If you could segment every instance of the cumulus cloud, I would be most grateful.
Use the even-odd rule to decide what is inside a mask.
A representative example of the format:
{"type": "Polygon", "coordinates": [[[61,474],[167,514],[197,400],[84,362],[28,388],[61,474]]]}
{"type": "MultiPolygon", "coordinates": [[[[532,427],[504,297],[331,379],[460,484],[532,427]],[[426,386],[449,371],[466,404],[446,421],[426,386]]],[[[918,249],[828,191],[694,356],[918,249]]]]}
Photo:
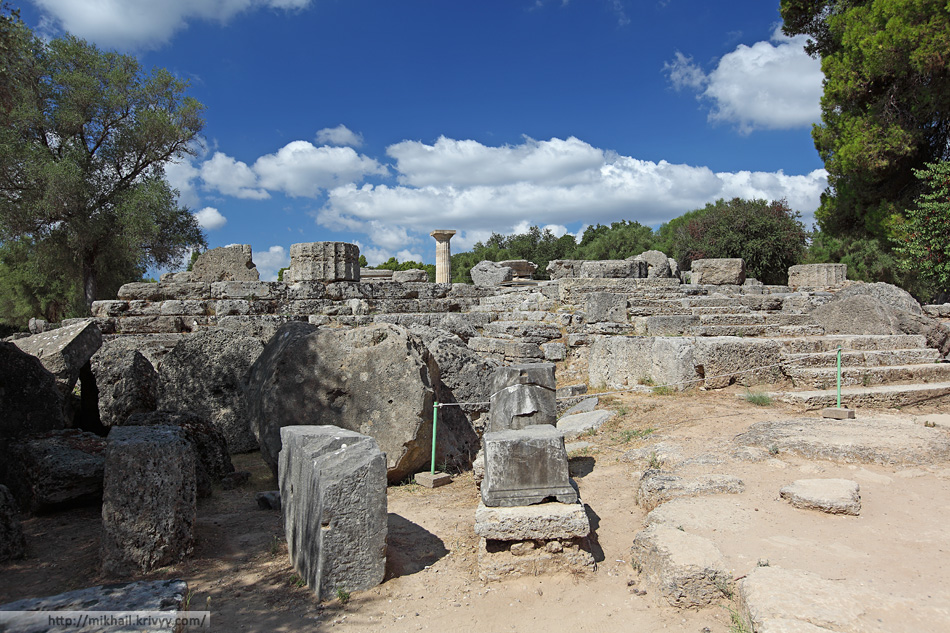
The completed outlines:
{"type": "Polygon", "coordinates": [[[432,145],[405,141],[389,148],[389,154],[397,160],[399,185],[345,184],[328,190],[327,202],[317,213],[317,222],[327,228],[364,233],[374,245],[389,252],[416,243],[429,244],[428,234],[433,228],[447,227],[460,230],[452,242],[455,249],[465,249],[497,232],[504,234],[522,232],[533,225],[550,227],[556,235],[564,235],[566,225],[582,220],[588,223],[609,223],[623,218],[654,226],[717,199],[734,197],[775,199],[786,198],[791,206],[803,213],[807,224],[827,183],[826,171],[820,169],[804,175],[787,175],[782,172],[714,172],[707,167],[641,160],[600,150],[576,139],[541,141],[528,140],[517,146],[488,147],[473,141],[457,141],[442,138],[432,145]]]}
{"type": "Polygon", "coordinates": [[[223,227],[227,221],[226,217],[219,212],[216,208],[210,207],[205,207],[194,214],[199,226],[207,230],[215,230],[223,227]]]}
{"type": "Polygon", "coordinates": [[[210,160],[203,163],[200,169],[200,174],[206,188],[218,191],[223,194],[239,198],[260,200],[269,198],[270,194],[258,186],[259,177],[246,163],[237,160],[221,152],[216,152],[210,160]]]}
{"type": "Polygon", "coordinates": [[[152,0],[94,0],[90,1],[64,0],[32,0],[45,13],[44,17],[65,31],[103,46],[127,50],[156,47],[168,41],[176,31],[186,27],[188,22],[195,19],[225,23],[238,14],[248,10],[263,8],[298,10],[308,7],[312,0],[163,0],[159,2],[152,0]]]}
{"type": "Polygon", "coordinates": [[[389,170],[375,160],[359,154],[349,147],[315,146],[305,140],[290,142],[275,153],[262,156],[254,163],[253,170],[259,177],[260,185],[266,189],[281,191],[292,197],[314,197],[320,190],[348,182],[357,181],[368,175],[386,175],[389,170]]]}
{"type": "Polygon", "coordinates": [[[196,207],[199,203],[199,197],[194,183],[201,173],[187,157],[176,162],[166,163],[164,167],[165,179],[169,186],[179,192],[179,204],[189,207],[196,207]]]}
{"type": "Polygon", "coordinates": [[[290,265],[290,259],[289,254],[283,246],[276,245],[271,247],[266,251],[255,253],[252,258],[259,272],[260,278],[265,281],[276,281],[279,270],[290,265]]]}
{"type": "Polygon", "coordinates": [[[667,63],[664,68],[673,87],[679,90],[685,88],[695,90],[702,101],[711,104],[708,120],[734,123],[741,133],[747,134],[756,129],[786,129],[807,126],[820,119],[820,101],[823,77],[819,61],[809,56],[803,49],[808,37],[802,35],[788,38],[777,27],[769,42],[761,41],[750,46],[740,45],[733,51],[720,58],[715,68],[707,74],[689,57],[677,52],[673,61],[667,63]]]}
{"type": "Polygon", "coordinates": [[[364,141],[362,135],[355,133],[342,124],[332,128],[325,128],[318,131],[316,135],[316,139],[318,143],[329,145],[358,147],[362,146],[364,141]]]}

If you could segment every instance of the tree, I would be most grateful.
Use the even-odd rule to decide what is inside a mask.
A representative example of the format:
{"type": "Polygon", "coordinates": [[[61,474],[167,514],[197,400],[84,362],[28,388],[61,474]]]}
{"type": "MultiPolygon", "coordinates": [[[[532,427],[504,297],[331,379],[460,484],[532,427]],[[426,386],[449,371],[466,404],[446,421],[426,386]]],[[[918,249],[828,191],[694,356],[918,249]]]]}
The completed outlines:
{"type": "Polygon", "coordinates": [[[389,260],[372,268],[382,270],[402,271],[414,269],[425,270],[429,278],[430,282],[435,282],[435,270],[436,268],[434,264],[425,264],[410,260],[399,262],[395,257],[391,257],[389,260]]]}
{"type": "Polygon", "coordinates": [[[915,205],[906,211],[906,221],[902,228],[902,243],[896,249],[903,259],[902,264],[905,269],[915,271],[929,287],[930,292],[950,290],[950,162],[928,164],[925,169],[916,171],[917,178],[924,184],[924,191],[918,198],[915,205]]]}
{"type": "Polygon", "coordinates": [[[807,34],[811,39],[806,51],[821,58],[825,82],[821,104],[822,122],[813,128],[813,140],[829,174],[829,183],[815,216],[822,231],[837,236],[884,238],[892,234],[904,209],[909,208],[921,189],[913,174],[925,164],[950,159],[950,8],[945,0],[781,0],[783,31],[788,35],[807,34]]]}
{"type": "Polygon", "coordinates": [[[177,194],[165,183],[163,167],[167,162],[193,152],[192,145],[203,126],[201,104],[184,94],[187,84],[161,68],[145,74],[134,57],[103,51],[71,35],[43,44],[14,16],[6,16],[17,36],[9,39],[18,45],[13,55],[23,63],[14,69],[5,89],[9,89],[11,108],[3,110],[0,137],[0,241],[36,249],[35,264],[41,270],[59,269],[63,277],[77,279],[87,308],[105,290],[114,297],[113,283],[103,288],[103,278],[118,275],[128,281],[140,278],[147,266],[176,265],[188,248],[206,245],[195,217],[177,204],[177,194]]]}
{"type": "Polygon", "coordinates": [[[621,220],[613,223],[608,227],[598,224],[587,228],[583,234],[581,242],[573,254],[573,258],[589,260],[622,259],[638,255],[643,252],[654,248],[654,235],[651,228],[634,221],[621,220]]]}
{"type": "Polygon", "coordinates": [[[530,261],[538,266],[535,278],[547,278],[546,269],[548,262],[554,259],[570,258],[576,247],[576,242],[572,235],[566,234],[558,238],[548,229],[543,230],[533,225],[526,233],[504,236],[494,232],[485,243],[477,242],[471,252],[452,254],[452,281],[456,283],[471,283],[470,269],[482,261],[500,261],[522,259],[530,261]]]}
{"type": "Polygon", "coordinates": [[[736,198],[726,201],[721,199],[697,212],[690,212],[689,219],[677,234],[671,254],[685,270],[695,259],[712,258],[743,258],[749,275],[767,284],[782,284],[787,282],[787,271],[790,266],[801,262],[804,256],[808,234],[799,219],[800,215],[788,207],[786,201],[746,200],[736,198]]]}

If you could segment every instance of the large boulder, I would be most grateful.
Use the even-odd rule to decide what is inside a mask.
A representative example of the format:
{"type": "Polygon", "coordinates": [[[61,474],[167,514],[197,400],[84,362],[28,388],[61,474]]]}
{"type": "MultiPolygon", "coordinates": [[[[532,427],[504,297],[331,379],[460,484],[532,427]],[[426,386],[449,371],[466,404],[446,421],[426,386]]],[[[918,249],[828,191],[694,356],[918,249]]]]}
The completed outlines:
{"type": "Polygon", "coordinates": [[[669,278],[673,276],[670,264],[670,260],[665,254],[660,251],[654,250],[648,250],[631,259],[642,261],[646,263],[647,267],[647,278],[669,278]]]}
{"type": "Polygon", "coordinates": [[[105,439],[95,434],[75,429],[61,429],[16,441],[9,446],[7,483],[22,507],[32,512],[44,512],[82,505],[97,503],[102,497],[105,439]]]}
{"type": "Polygon", "coordinates": [[[135,346],[135,343],[120,338],[106,342],[91,358],[91,369],[98,398],[98,410],[100,422],[105,428],[123,424],[128,416],[136,413],[153,411],[157,408],[158,388],[158,375],[151,363],[135,346]]]}
{"type": "Polygon", "coordinates": [[[13,496],[6,486],[0,485],[0,563],[13,559],[22,558],[25,553],[25,540],[18,514],[18,509],[13,496]]]}
{"type": "Polygon", "coordinates": [[[195,449],[196,455],[196,479],[197,493],[199,497],[206,497],[211,495],[213,485],[221,482],[224,477],[235,471],[231,461],[226,440],[222,432],[207,418],[191,412],[154,411],[143,413],[137,413],[129,416],[122,425],[135,426],[149,426],[162,425],[180,427],[195,449]]]}
{"type": "Polygon", "coordinates": [[[60,390],[64,396],[70,394],[79,377],[80,371],[102,344],[102,333],[92,319],[80,322],[17,340],[13,343],[25,352],[39,358],[41,362],[55,377],[60,390]]]}
{"type": "Polygon", "coordinates": [[[424,344],[403,327],[382,323],[348,330],[307,328],[300,324],[288,324],[280,328],[252,368],[248,388],[250,410],[260,444],[262,457],[276,475],[278,454],[281,448],[280,427],[293,425],[333,425],[374,437],[387,456],[387,474],[390,482],[398,482],[423,468],[430,459],[432,411],[439,370],[424,344]]]}
{"type": "Polygon", "coordinates": [[[259,273],[252,259],[252,249],[250,245],[234,245],[211,249],[200,254],[195,260],[189,273],[189,281],[198,282],[243,281],[259,281],[259,273]]]}
{"type": "Polygon", "coordinates": [[[896,286],[880,282],[878,283],[858,283],[850,286],[836,293],[835,300],[841,300],[857,296],[869,296],[877,299],[884,304],[896,309],[901,310],[917,315],[923,314],[920,304],[906,291],[896,286]]]}
{"type": "MultiPolygon", "coordinates": [[[[0,456],[6,442],[10,439],[21,435],[63,428],[65,424],[63,412],[63,394],[58,388],[54,377],[37,358],[23,351],[12,343],[0,341],[0,456]]],[[[5,459],[0,459],[0,478],[3,474],[5,459]]]]}
{"type": "Polygon", "coordinates": [[[498,286],[513,279],[513,272],[511,268],[492,261],[485,260],[480,262],[470,269],[470,273],[474,285],[480,287],[493,287],[498,286]]]}
{"type": "Polygon", "coordinates": [[[744,260],[740,258],[719,258],[715,259],[698,259],[691,262],[691,283],[702,285],[742,285],[746,277],[746,266],[744,260]]]}
{"type": "Polygon", "coordinates": [[[181,340],[163,360],[159,372],[159,389],[158,408],[171,411],[190,411],[206,417],[225,435],[230,453],[248,452],[257,449],[257,441],[251,427],[246,394],[246,379],[250,369],[264,348],[260,340],[228,331],[210,329],[193,334],[181,340]]]}

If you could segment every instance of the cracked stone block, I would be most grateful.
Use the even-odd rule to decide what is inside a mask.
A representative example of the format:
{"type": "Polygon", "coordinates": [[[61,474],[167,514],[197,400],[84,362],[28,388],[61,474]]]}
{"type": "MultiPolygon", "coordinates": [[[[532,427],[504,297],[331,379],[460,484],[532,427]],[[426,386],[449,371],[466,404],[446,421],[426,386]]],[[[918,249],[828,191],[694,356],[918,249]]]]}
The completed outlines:
{"type": "Polygon", "coordinates": [[[788,500],[794,507],[804,509],[812,509],[831,514],[859,515],[861,508],[860,489],[858,483],[850,480],[842,479],[802,479],[781,488],[780,493],[781,498],[788,500]]]}
{"type": "Polygon", "coordinates": [[[552,497],[563,503],[576,503],[578,495],[569,478],[568,460],[563,436],[555,427],[547,425],[535,425],[516,430],[489,432],[483,436],[485,474],[481,486],[482,500],[487,507],[524,506],[542,502],[552,497]]]}

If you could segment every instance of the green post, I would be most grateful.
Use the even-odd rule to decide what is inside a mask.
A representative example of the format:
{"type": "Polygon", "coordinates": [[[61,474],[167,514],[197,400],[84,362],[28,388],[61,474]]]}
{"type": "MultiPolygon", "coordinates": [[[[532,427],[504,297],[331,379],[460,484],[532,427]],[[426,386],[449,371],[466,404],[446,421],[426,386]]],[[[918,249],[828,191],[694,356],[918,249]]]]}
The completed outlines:
{"type": "Polygon", "coordinates": [[[436,445],[437,423],[437,413],[439,405],[436,400],[433,405],[432,439],[432,444],[430,468],[430,472],[433,476],[435,473],[436,445]]]}
{"type": "Polygon", "coordinates": [[[837,408],[841,409],[841,364],[842,348],[839,346],[837,350],[837,408]]]}

